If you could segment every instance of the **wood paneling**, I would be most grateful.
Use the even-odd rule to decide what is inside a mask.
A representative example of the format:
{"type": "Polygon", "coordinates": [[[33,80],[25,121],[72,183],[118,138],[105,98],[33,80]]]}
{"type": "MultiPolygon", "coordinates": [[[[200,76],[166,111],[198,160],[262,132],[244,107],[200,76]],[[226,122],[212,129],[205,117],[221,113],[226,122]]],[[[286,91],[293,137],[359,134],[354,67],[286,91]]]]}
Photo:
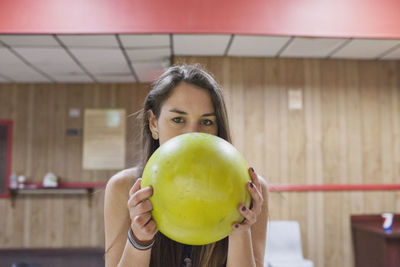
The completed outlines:
{"type": "MultiPolygon", "coordinates": [[[[392,61],[375,61],[296,59],[214,58],[181,57],[175,61],[191,63],[199,62],[212,72],[224,88],[230,117],[234,145],[244,154],[249,163],[271,184],[289,183],[296,184],[398,183],[400,176],[400,142],[399,128],[400,124],[400,64],[392,61]],[[302,90],[303,96],[303,110],[288,110],[288,90],[302,90]]],[[[392,212],[400,210],[400,191],[382,191],[346,192],[280,192],[270,194],[270,220],[288,219],[300,221],[305,257],[312,259],[317,267],[353,266],[350,226],[350,214],[392,212]]]]}
{"type": "MultiPolygon", "coordinates": [[[[66,136],[66,129],[83,129],[83,112],[85,108],[125,108],[129,115],[139,110],[147,93],[149,88],[147,84],[25,84],[0,84],[0,119],[9,119],[14,121],[12,170],[17,173],[26,175],[29,182],[41,182],[47,172],[52,171],[65,182],[105,182],[117,171],[88,171],[82,169],[82,136],[66,136]],[[69,117],[68,112],[70,108],[81,108],[81,116],[77,118],[69,117]]],[[[98,189],[93,193],[90,203],[87,196],[17,196],[14,208],[9,198],[0,200],[0,247],[33,247],[96,246],[103,246],[104,242],[103,204],[104,190],[98,189]]],[[[126,167],[134,166],[139,149],[137,142],[139,134],[135,116],[129,116],[127,120],[130,126],[127,136],[128,153],[126,157],[126,167]]]]}
{"type": "MultiPolygon", "coordinates": [[[[211,71],[224,88],[226,97],[234,145],[242,152],[250,164],[271,184],[289,183],[293,184],[362,183],[398,183],[400,175],[400,63],[389,61],[325,60],[313,59],[271,59],[212,57],[177,57],[176,62],[199,62],[211,71]],[[301,90],[303,95],[303,110],[288,110],[288,90],[301,90]]],[[[100,182],[106,180],[114,172],[82,171],[82,137],[65,136],[66,128],[82,128],[82,118],[68,118],[68,108],[125,107],[128,114],[139,110],[148,88],[144,85],[72,85],[14,85],[2,84],[0,88],[0,119],[14,119],[13,170],[22,173],[39,182],[47,170],[51,169],[68,181],[100,182]]],[[[400,192],[396,191],[344,192],[275,192],[270,194],[270,220],[288,219],[300,221],[304,255],[314,261],[316,267],[353,266],[350,227],[350,214],[393,212],[400,210],[400,192]]],[[[0,246],[102,246],[104,241],[103,218],[103,193],[101,189],[94,195],[91,208],[86,197],[22,197],[17,199],[15,208],[11,208],[10,200],[0,200],[0,214],[7,214],[6,218],[0,215],[0,246]]],[[[127,165],[132,165],[138,158],[136,121],[128,116],[127,165]]]]}

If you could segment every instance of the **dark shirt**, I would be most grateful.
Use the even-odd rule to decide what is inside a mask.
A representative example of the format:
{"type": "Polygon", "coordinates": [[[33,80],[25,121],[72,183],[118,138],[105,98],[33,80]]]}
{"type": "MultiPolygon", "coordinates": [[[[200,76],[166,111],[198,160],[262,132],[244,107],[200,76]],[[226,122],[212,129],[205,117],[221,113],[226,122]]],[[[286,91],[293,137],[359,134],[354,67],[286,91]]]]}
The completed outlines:
{"type": "Polygon", "coordinates": [[[182,254],[182,267],[192,267],[192,263],[191,256],[192,246],[190,245],[184,245],[183,251],[182,254]]]}

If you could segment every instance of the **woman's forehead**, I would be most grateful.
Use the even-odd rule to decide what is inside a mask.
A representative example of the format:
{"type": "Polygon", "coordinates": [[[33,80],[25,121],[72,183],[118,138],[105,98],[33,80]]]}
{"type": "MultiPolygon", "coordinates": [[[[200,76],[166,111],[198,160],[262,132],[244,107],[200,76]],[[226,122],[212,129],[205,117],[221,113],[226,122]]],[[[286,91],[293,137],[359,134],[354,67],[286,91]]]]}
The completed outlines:
{"type": "Polygon", "coordinates": [[[214,112],[214,109],[209,91],[205,89],[193,85],[182,83],[173,89],[172,93],[166,100],[163,105],[162,109],[175,109],[187,112],[193,110],[200,110],[204,113],[210,113],[214,112]]]}

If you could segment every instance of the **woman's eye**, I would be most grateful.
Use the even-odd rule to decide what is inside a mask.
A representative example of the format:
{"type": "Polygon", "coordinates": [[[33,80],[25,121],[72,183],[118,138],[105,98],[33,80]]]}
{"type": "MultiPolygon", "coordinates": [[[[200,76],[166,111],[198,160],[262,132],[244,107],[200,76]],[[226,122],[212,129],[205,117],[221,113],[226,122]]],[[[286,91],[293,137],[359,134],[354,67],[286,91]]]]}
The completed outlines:
{"type": "Polygon", "coordinates": [[[176,123],[182,123],[183,122],[183,118],[181,117],[175,117],[177,118],[173,118],[172,121],[176,123]]]}
{"type": "Polygon", "coordinates": [[[208,126],[212,125],[213,123],[214,122],[208,119],[204,119],[206,120],[202,120],[202,124],[208,126]]]}

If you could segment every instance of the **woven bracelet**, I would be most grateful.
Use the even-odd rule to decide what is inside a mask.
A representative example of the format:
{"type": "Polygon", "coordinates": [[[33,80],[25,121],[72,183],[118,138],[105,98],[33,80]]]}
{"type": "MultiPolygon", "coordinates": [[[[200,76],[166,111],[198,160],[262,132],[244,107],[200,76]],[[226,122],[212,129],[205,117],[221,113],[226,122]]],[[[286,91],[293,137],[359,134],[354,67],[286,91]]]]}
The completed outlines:
{"type": "Polygon", "coordinates": [[[128,238],[130,242],[136,249],[141,250],[147,250],[151,248],[154,244],[155,240],[153,240],[150,244],[146,245],[137,244],[139,243],[135,240],[136,238],[136,237],[133,232],[132,229],[129,229],[128,234],[128,238]]]}

